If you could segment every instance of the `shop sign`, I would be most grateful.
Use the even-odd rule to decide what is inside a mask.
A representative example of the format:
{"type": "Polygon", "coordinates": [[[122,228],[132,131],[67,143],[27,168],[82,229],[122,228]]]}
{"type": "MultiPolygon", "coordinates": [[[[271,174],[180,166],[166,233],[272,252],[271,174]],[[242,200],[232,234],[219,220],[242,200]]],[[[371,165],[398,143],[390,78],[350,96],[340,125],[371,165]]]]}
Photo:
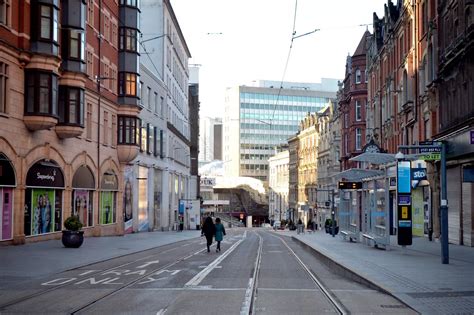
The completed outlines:
{"type": "Polygon", "coordinates": [[[427,179],[426,174],[426,168],[412,168],[411,171],[412,175],[412,179],[420,181],[420,180],[427,179]]]}
{"type": "Polygon", "coordinates": [[[51,165],[44,165],[39,162],[32,166],[29,170],[26,178],[26,182],[27,186],[48,187],[64,187],[64,180],[62,172],[60,168],[55,166],[50,162],[51,165]]]}
{"type": "Polygon", "coordinates": [[[118,185],[117,178],[114,173],[110,174],[105,173],[102,175],[101,184],[101,189],[104,190],[111,190],[115,191],[118,190],[118,185]]]}

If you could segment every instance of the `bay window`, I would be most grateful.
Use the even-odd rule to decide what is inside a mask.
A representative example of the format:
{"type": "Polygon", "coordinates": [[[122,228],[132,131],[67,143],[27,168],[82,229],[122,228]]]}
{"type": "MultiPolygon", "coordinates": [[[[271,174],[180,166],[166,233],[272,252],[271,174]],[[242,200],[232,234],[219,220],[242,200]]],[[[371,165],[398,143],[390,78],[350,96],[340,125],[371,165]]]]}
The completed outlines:
{"type": "Polygon", "coordinates": [[[134,52],[138,52],[139,51],[138,46],[138,30],[133,28],[121,27],[119,33],[120,31],[119,49],[122,51],[134,52]]]}
{"type": "Polygon", "coordinates": [[[135,73],[127,72],[120,72],[119,75],[119,95],[122,96],[132,96],[137,97],[138,95],[138,83],[137,76],[139,76],[135,73]]]}
{"type": "Polygon", "coordinates": [[[71,124],[83,126],[84,122],[84,90],[80,88],[67,86],[59,86],[59,104],[58,108],[59,116],[59,122],[62,124],[71,124]]]}
{"type": "Polygon", "coordinates": [[[141,121],[139,118],[132,116],[118,116],[118,144],[135,145],[139,144],[139,138],[140,132],[139,132],[141,125],[141,121]]]}
{"type": "Polygon", "coordinates": [[[68,59],[73,59],[83,61],[85,61],[85,36],[84,32],[80,30],[68,29],[63,29],[62,32],[63,36],[62,37],[63,41],[62,46],[62,57],[68,59]]]}
{"type": "Polygon", "coordinates": [[[43,114],[56,116],[58,107],[57,97],[58,95],[58,76],[51,72],[35,71],[26,71],[25,75],[26,79],[25,115],[30,115],[43,114]]]}

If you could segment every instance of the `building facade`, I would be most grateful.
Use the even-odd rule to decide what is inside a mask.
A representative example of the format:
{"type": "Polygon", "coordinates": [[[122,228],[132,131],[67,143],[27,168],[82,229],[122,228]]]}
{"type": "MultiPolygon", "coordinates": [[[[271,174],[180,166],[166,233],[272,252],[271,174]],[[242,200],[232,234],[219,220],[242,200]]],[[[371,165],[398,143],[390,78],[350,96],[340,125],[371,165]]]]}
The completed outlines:
{"type": "MultiPolygon", "coordinates": [[[[153,228],[163,230],[176,229],[178,223],[187,219],[182,202],[196,197],[196,193],[191,193],[191,186],[196,191],[196,179],[191,180],[191,152],[195,153],[196,149],[192,144],[190,110],[195,110],[194,98],[190,108],[190,91],[195,96],[198,91],[194,85],[190,87],[190,76],[189,59],[191,55],[178,21],[169,0],[156,1],[142,0],[141,5],[142,12],[140,22],[142,33],[146,34],[139,43],[144,55],[141,59],[142,67],[147,69],[150,81],[149,85],[144,80],[141,90],[144,99],[143,103],[149,113],[152,122],[142,123],[142,129],[147,129],[147,126],[157,126],[157,138],[159,145],[157,153],[148,153],[153,151],[151,147],[145,148],[142,144],[141,153],[152,158],[144,164],[140,156],[133,161],[143,170],[138,177],[143,180],[142,188],[137,194],[148,201],[148,213],[153,213],[154,219],[153,228]],[[163,85],[164,91],[159,90],[158,85],[163,85]]],[[[155,136],[155,129],[146,136],[141,135],[144,140],[155,136]]],[[[185,226],[189,225],[184,221],[185,226]]]]}
{"type": "Polygon", "coordinates": [[[214,160],[222,160],[222,118],[203,117],[200,121],[201,129],[200,128],[199,143],[200,150],[199,155],[199,161],[204,162],[210,162],[214,160]]]}
{"type": "Polygon", "coordinates": [[[75,213],[84,224],[85,235],[92,236],[123,234],[122,194],[123,190],[122,171],[124,165],[138,154],[138,140],[135,129],[129,127],[138,125],[139,99],[137,93],[138,51],[125,52],[126,30],[138,35],[138,18],[140,11],[136,4],[106,0],[73,1],[40,0],[36,1],[5,1],[1,2],[0,29],[0,160],[2,172],[0,179],[2,218],[1,242],[17,244],[59,238],[65,218],[75,213]],[[119,22],[125,14],[130,18],[119,27],[119,22]],[[126,65],[136,65],[133,71],[126,65]]]}
{"type": "Polygon", "coordinates": [[[280,82],[266,81],[259,81],[258,86],[241,86],[228,89],[226,95],[223,125],[223,149],[225,173],[230,176],[245,176],[252,177],[268,182],[268,158],[273,155],[275,147],[287,143],[287,139],[297,132],[299,121],[309,112],[315,112],[322,108],[330,99],[335,97],[335,93],[337,89],[337,80],[323,79],[321,84],[309,83],[297,83],[285,82],[280,87],[280,82]]]}
{"type": "Polygon", "coordinates": [[[285,150],[276,154],[269,159],[269,217],[270,221],[281,220],[286,219],[286,213],[288,209],[289,177],[289,151],[285,150]]]}
{"type": "Polygon", "coordinates": [[[342,132],[341,136],[342,140],[342,153],[341,157],[343,169],[348,169],[354,166],[349,159],[361,153],[366,141],[366,119],[365,121],[367,98],[367,82],[368,78],[366,68],[366,58],[367,44],[370,34],[367,30],[363,35],[353,55],[347,57],[345,76],[343,83],[343,92],[339,104],[339,110],[343,118],[342,132]]]}

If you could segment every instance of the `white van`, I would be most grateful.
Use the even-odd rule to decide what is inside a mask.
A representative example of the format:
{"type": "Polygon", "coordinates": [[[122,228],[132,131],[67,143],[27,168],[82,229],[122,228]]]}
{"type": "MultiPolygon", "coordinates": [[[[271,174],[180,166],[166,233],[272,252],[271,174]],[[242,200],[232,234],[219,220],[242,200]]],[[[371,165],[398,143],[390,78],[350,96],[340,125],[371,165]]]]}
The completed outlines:
{"type": "Polygon", "coordinates": [[[280,229],[281,225],[281,221],[277,220],[275,221],[274,221],[273,225],[273,229],[275,230],[280,229]]]}

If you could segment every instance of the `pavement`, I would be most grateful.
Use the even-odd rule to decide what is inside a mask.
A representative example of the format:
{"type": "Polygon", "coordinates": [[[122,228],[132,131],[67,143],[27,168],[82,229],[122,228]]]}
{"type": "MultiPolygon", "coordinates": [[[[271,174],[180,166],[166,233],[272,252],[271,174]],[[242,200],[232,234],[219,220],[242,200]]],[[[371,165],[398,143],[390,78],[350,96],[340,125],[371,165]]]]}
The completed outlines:
{"type": "MultiPolygon", "coordinates": [[[[396,244],[396,238],[392,238],[389,250],[382,250],[360,243],[345,241],[339,235],[333,237],[323,231],[301,234],[288,230],[275,233],[293,237],[310,247],[324,257],[326,261],[336,267],[345,269],[348,274],[352,274],[390,294],[420,313],[425,314],[474,314],[474,247],[449,245],[450,264],[441,264],[441,244],[435,240],[431,242],[426,238],[414,238],[412,246],[403,248],[396,244]]],[[[187,231],[153,232],[130,234],[123,236],[97,237],[86,237],[82,246],[77,249],[64,248],[60,239],[17,246],[0,246],[0,288],[6,288],[11,284],[37,277],[41,277],[112,258],[184,240],[200,237],[200,231],[187,231]]]]}
{"type": "Polygon", "coordinates": [[[346,241],[339,234],[334,237],[324,231],[317,231],[313,233],[298,234],[294,231],[283,231],[278,233],[291,236],[312,248],[330,261],[330,265],[343,267],[348,273],[352,273],[385,291],[422,314],[474,314],[474,247],[462,246],[449,244],[449,264],[442,264],[441,253],[441,243],[437,241],[430,241],[424,237],[414,237],[412,246],[398,246],[396,236],[391,238],[391,244],[388,250],[379,249],[365,244],[346,241]]]}

